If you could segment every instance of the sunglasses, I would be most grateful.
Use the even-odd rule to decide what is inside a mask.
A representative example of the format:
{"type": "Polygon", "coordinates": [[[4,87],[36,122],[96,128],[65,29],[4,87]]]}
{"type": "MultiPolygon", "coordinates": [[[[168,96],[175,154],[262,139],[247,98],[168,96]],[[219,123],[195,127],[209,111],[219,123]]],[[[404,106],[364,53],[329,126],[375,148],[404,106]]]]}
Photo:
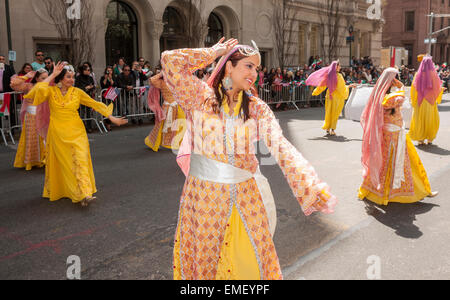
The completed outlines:
{"type": "Polygon", "coordinates": [[[38,54],[35,56],[44,56],[44,54],[38,54]]]}
{"type": "Polygon", "coordinates": [[[130,72],[132,70],[128,69],[126,69],[122,71],[126,72],[130,72]]]}

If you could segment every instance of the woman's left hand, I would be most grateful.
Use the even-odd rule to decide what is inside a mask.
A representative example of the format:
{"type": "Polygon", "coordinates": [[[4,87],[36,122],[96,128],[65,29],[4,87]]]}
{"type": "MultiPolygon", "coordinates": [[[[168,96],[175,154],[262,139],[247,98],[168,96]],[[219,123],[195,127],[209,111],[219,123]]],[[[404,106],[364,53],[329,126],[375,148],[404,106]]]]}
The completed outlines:
{"type": "Polygon", "coordinates": [[[123,117],[119,118],[113,116],[109,116],[108,118],[111,122],[117,126],[121,126],[126,124],[128,123],[128,119],[125,118],[127,117],[123,117]]]}

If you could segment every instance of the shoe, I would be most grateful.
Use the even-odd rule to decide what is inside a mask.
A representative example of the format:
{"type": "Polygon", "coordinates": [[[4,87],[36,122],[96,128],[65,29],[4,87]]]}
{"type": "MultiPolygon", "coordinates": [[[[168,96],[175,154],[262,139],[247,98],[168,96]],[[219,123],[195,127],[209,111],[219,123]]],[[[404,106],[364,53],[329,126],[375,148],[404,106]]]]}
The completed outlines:
{"type": "Polygon", "coordinates": [[[85,207],[89,206],[89,205],[92,201],[96,199],[96,197],[87,197],[83,199],[80,203],[82,207],[85,207]]]}
{"type": "Polygon", "coordinates": [[[336,134],[334,130],[331,130],[331,131],[330,135],[335,136],[336,136],[336,134]]]}
{"type": "Polygon", "coordinates": [[[435,197],[440,193],[437,191],[432,192],[428,197],[431,198],[435,197]]]}
{"type": "Polygon", "coordinates": [[[419,146],[424,145],[425,145],[424,141],[419,141],[418,144],[419,146]]]}
{"type": "Polygon", "coordinates": [[[427,144],[428,145],[432,145],[432,141],[428,141],[427,144]]]}

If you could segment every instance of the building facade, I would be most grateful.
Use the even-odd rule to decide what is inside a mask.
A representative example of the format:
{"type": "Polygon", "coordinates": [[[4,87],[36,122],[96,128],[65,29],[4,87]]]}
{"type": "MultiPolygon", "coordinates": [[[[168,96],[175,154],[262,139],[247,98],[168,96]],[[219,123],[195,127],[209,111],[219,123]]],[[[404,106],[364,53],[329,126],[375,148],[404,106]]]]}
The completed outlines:
{"type": "MultiPolygon", "coordinates": [[[[418,69],[419,64],[416,58],[421,54],[429,53],[429,45],[425,43],[430,31],[430,17],[426,17],[432,13],[437,14],[450,14],[450,0],[388,0],[384,8],[384,17],[385,21],[382,42],[383,47],[395,46],[400,47],[404,47],[408,52],[408,66],[418,69]]],[[[440,33],[433,36],[438,41],[431,45],[431,54],[436,63],[450,62],[450,30],[445,30],[440,33]]],[[[450,26],[450,16],[443,18],[434,18],[432,31],[434,32],[450,26]]]]}
{"type": "MultiPolygon", "coordinates": [[[[124,57],[128,64],[142,56],[154,66],[158,65],[161,52],[165,50],[196,45],[201,46],[213,45],[221,36],[238,38],[241,43],[250,44],[253,39],[262,51],[263,66],[274,67],[279,65],[276,53],[274,24],[274,0],[108,0],[80,0],[92,2],[94,8],[91,27],[94,32],[95,42],[93,64],[96,74],[103,73],[105,66],[115,64],[119,57],[124,57]]],[[[24,63],[35,61],[34,53],[38,48],[56,60],[61,56],[62,48],[68,44],[61,40],[47,13],[38,0],[15,0],[10,2],[11,33],[13,49],[17,54],[16,69],[24,63]]],[[[338,55],[343,65],[347,65],[351,54],[357,57],[372,56],[376,65],[379,61],[381,44],[381,29],[379,20],[369,20],[367,16],[368,5],[365,0],[340,0],[342,18],[339,24],[339,44],[338,55]],[[350,24],[354,29],[354,42],[350,44],[345,42],[350,24]]],[[[294,37],[291,48],[292,65],[303,65],[308,62],[309,57],[318,55],[323,57],[329,37],[322,16],[324,9],[320,4],[331,0],[300,0],[296,1],[285,1],[293,9],[298,11],[293,31],[294,37]]],[[[0,19],[0,53],[8,53],[5,19],[2,15],[0,19]]],[[[0,1],[0,15],[5,12],[4,1],[0,1]]]]}

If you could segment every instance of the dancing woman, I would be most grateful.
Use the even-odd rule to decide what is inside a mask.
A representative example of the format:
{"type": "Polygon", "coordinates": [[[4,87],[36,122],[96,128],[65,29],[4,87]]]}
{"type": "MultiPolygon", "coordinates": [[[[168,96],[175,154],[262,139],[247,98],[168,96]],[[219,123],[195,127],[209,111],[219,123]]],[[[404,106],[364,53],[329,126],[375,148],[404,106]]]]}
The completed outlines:
{"type": "Polygon", "coordinates": [[[379,205],[386,205],[390,202],[411,203],[419,201],[426,197],[435,197],[438,192],[431,192],[430,186],[427,175],[415,148],[405,130],[403,118],[400,110],[405,98],[405,91],[389,92],[392,86],[402,88],[402,83],[396,79],[399,70],[392,68],[388,68],[382,73],[373,90],[366,107],[361,117],[361,122],[363,129],[362,162],[364,169],[364,181],[360,188],[358,196],[361,200],[365,198],[379,205]]]}
{"type": "Polygon", "coordinates": [[[212,48],[198,49],[183,49],[163,52],[162,57],[163,75],[176,100],[192,120],[190,165],[181,198],[178,223],[174,247],[174,279],[282,279],[282,274],[272,238],[275,228],[276,217],[273,199],[267,181],[259,171],[258,161],[255,155],[254,142],[262,138],[281,168],[293,192],[305,214],[309,215],[316,211],[331,213],[337,199],[330,194],[328,185],[320,181],[313,168],[285,138],[273,113],[266,103],[249,93],[257,78],[256,70],[260,63],[260,55],[257,47],[237,45],[237,40],[232,39],[223,44],[224,38],[212,48]],[[203,68],[214,62],[217,57],[222,57],[207,84],[192,75],[197,70],[203,68]]]}
{"type": "Polygon", "coordinates": [[[441,103],[444,90],[442,87],[442,82],[437,73],[431,56],[425,56],[422,61],[418,71],[414,78],[411,88],[411,98],[413,109],[413,114],[409,134],[412,140],[419,142],[419,145],[423,145],[426,139],[428,144],[432,144],[432,142],[435,138],[439,129],[440,122],[438,106],[441,103]]]}
{"type": "Polygon", "coordinates": [[[57,86],[49,86],[48,82],[38,83],[24,98],[35,100],[32,105],[39,105],[47,102],[49,106],[49,117],[42,114],[37,117],[49,120],[46,142],[47,151],[43,197],[55,201],[66,197],[71,199],[73,203],[79,203],[83,206],[87,206],[95,198],[92,194],[96,193],[95,180],[93,172],[88,139],[83,123],[78,113],[79,104],[88,106],[110,119],[115,125],[120,126],[128,122],[122,118],[116,118],[112,116],[113,104],[106,105],[93,99],[80,89],[74,87],[74,70],[72,66],[66,66],[62,63],[58,63],[48,81],[54,81],[57,86]]]}
{"type": "Polygon", "coordinates": [[[346,87],[344,77],[339,73],[341,69],[339,61],[335,61],[329,66],[321,69],[311,74],[307,79],[305,83],[308,85],[317,87],[313,92],[312,96],[318,96],[327,89],[325,104],[325,120],[322,129],[326,130],[328,135],[336,135],[335,131],[336,129],[338,120],[349,94],[349,87],[355,87],[356,83],[346,87]]]}
{"type": "MultiPolygon", "coordinates": [[[[36,118],[37,106],[33,105],[33,99],[23,99],[20,115],[20,119],[22,124],[22,129],[18,146],[14,163],[14,168],[24,168],[28,171],[35,167],[44,167],[44,162],[45,154],[44,137],[39,135],[36,118]]],[[[17,92],[28,93],[37,83],[46,81],[48,77],[48,72],[44,69],[40,69],[37,71],[32,71],[23,76],[14,76],[11,80],[11,88],[17,92]]]]}
{"type": "Polygon", "coordinates": [[[174,99],[174,98],[164,81],[161,73],[150,78],[150,81],[152,86],[149,92],[149,105],[152,110],[155,111],[155,125],[149,136],[145,138],[145,144],[151,149],[156,152],[159,150],[160,146],[174,150],[178,150],[181,144],[182,138],[185,133],[186,127],[185,121],[186,117],[183,111],[174,99]],[[164,100],[162,110],[160,106],[160,94],[161,92],[164,100]]]}

